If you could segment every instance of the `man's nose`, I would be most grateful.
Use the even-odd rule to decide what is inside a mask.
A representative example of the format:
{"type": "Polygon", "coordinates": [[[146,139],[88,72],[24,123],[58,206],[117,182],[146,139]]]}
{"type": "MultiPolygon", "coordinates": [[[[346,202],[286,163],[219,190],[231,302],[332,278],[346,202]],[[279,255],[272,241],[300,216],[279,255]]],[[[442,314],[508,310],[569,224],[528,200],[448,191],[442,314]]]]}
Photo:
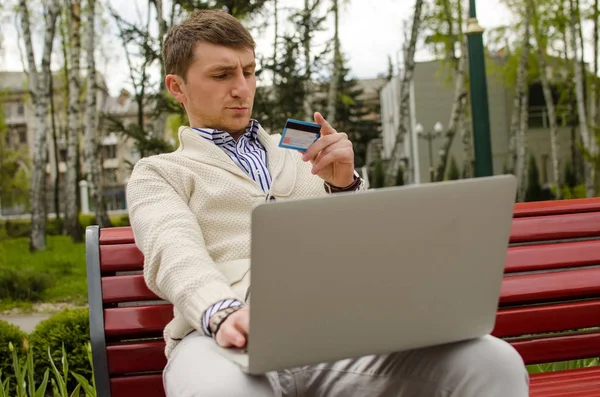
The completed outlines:
{"type": "Polygon", "coordinates": [[[247,98],[250,93],[250,88],[247,80],[242,70],[235,73],[231,95],[236,98],[247,98]]]}

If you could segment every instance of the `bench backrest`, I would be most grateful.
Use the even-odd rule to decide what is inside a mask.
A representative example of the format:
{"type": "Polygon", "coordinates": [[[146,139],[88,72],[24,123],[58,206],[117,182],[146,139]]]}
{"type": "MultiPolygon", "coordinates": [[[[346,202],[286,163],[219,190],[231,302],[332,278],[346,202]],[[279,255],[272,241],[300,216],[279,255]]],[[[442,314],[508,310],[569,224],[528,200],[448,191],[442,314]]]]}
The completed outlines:
{"type": "MultiPolygon", "coordinates": [[[[600,198],[516,204],[504,279],[494,335],[508,339],[519,351],[528,364],[600,356],[600,292],[600,198]]],[[[172,317],[172,306],[161,300],[147,288],[142,275],[143,256],[136,247],[131,229],[127,227],[103,229],[91,225],[86,231],[88,288],[92,345],[98,390],[109,390],[112,397],[139,395],[150,397],[164,397],[161,374],[166,363],[162,333],[164,327],[172,317]]]]}

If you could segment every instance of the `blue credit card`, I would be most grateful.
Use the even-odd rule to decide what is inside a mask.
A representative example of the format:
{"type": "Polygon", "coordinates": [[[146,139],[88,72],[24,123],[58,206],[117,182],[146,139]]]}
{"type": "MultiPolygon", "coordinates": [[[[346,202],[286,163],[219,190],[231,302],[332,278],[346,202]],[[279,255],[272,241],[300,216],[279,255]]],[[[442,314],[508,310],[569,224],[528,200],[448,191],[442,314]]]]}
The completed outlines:
{"type": "Polygon", "coordinates": [[[279,144],[280,147],[302,151],[302,152],[306,151],[308,147],[314,143],[320,136],[321,125],[314,123],[291,119],[287,119],[279,144]]]}

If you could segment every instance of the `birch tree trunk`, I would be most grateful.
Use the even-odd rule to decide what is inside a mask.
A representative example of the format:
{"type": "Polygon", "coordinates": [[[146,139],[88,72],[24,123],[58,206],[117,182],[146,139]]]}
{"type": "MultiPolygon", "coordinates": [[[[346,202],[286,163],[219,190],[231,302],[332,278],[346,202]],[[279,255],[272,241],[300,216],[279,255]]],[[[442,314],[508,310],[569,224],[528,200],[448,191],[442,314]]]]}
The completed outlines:
{"type": "MultiPolygon", "coordinates": [[[[598,18],[599,0],[594,0],[593,19],[593,24],[594,28],[593,39],[593,50],[594,54],[593,67],[593,75],[596,76],[598,75],[599,67],[599,41],[598,18]]],[[[592,84],[592,91],[590,109],[590,122],[592,126],[598,126],[598,82],[597,78],[594,78],[592,84]]]]}
{"type": "Polygon", "coordinates": [[[273,74],[272,87],[273,93],[278,82],[277,75],[278,74],[277,67],[277,57],[278,51],[279,33],[279,29],[278,18],[279,20],[278,11],[279,7],[278,6],[278,0],[273,0],[274,14],[274,30],[273,53],[273,74]]]}
{"type": "Polygon", "coordinates": [[[97,141],[98,115],[96,99],[97,92],[95,58],[94,54],[95,48],[95,12],[96,0],[88,0],[87,16],[86,45],[87,75],[89,83],[86,98],[84,145],[84,157],[86,165],[88,186],[90,190],[90,194],[94,204],[96,223],[101,227],[111,227],[112,224],[108,215],[105,203],[103,199],[100,162],[97,153],[97,141]]]}
{"type": "Polygon", "coordinates": [[[510,132],[509,151],[509,171],[513,173],[517,178],[519,182],[518,191],[518,198],[520,201],[524,200],[524,193],[526,189],[525,176],[526,178],[526,133],[528,125],[528,84],[527,75],[530,51],[530,29],[531,17],[530,6],[529,3],[525,5],[525,17],[524,21],[525,29],[521,55],[518,68],[516,86],[513,101],[510,132]],[[522,114],[525,110],[526,114],[522,114]]]}
{"type": "MultiPolygon", "coordinates": [[[[466,36],[464,36],[462,24],[458,22],[458,32],[454,33],[454,23],[450,0],[443,0],[442,5],[444,11],[445,21],[448,25],[448,35],[451,45],[447,47],[447,51],[446,58],[453,62],[455,71],[455,85],[453,103],[448,124],[444,136],[444,141],[441,145],[439,151],[439,161],[436,167],[435,181],[443,181],[445,176],[450,150],[455,136],[461,127],[461,119],[466,109],[468,95],[466,81],[467,47],[466,36]],[[460,46],[460,57],[456,61],[455,44],[455,36],[460,46]]],[[[457,0],[457,7],[458,14],[462,19],[463,13],[462,0],[457,0]]]]}
{"type": "Polygon", "coordinates": [[[539,61],[540,75],[546,107],[548,115],[550,132],[552,171],[553,177],[556,185],[556,199],[561,199],[561,188],[559,171],[560,167],[558,155],[559,149],[558,145],[557,132],[558,127],[556,118],[555,107],[549,80],[548,73],[546,38],[544,37],[544,33],[540,31],[539,21],[534,0],[529,0],[530,11],[532,12],[534,31],[537,44],[539,61]]]}
{"type": "Polygon", "coordinates": [[[449,154],[453,140],[459,127],[461,115],[464,113],[466,105],[466,99],[468,95],[465,80],[467,57],[467,49],[465,38],[461,44],[461,56],[458,63],[458,68],[456,71],[454,97],[449,122],[444,135],[445,139],[440,148],[439,153],[440,158],[436,170],[435,181],[443,181],[444,179],[449,154]]]}
{"type": "Polygon", "coordinates": [[[520,201],[525,201],[528,182],[527,161],[526,163],[527,153],[527,145],[528,145],[526,132],[528,131],[529,117],[528,84],[525,88],[520,105],[520,123],[517,135],[517,153],[516,174],[520,181],[517,192],[517,199],[520,201]]]}
{"type": "MultiPolygon", "coordinates": [[[[598,126],[598,108],[599,94],[598,79],[595,77],[592,80],[592,91],[590,109],[591,139],[591,145],[594,150],[594,191],[594,197],[597,193],[599,183],[598,178],[600,173],[599,166],[600,162],[598,158],[597,142],[598,126]]],[[[594,54],[593,69],[593,76],[597,76],[599,71],[599,50],[600,52],[599,44],[599,0],[595,0],[593,8],[593,27],[594,31],[593,36],[593,50],[594,54]]]]}
{"type": "MultiPolygon", "coordinates": [[[[576,94],[577,106],[581,139],[584,147],[593,158],[595,151],[591,144],[590,133],[589,133],[584,94],[583,72],[581,64],[578,60],[577,27],[577,23],[574,4],[573,0],[569,0],[571,13],[570,14],[569,29],[571,45],[573,51],[576,94]]],[[[593,161],[586,160],[584,169],[585,173],[585,181],[587,197],[594,197],[594,168],[593,161]]]]}
{"type": "Polygon", "coordinates": [[[414,12],[413,17],[410,40],[408,44],[404,61],[404,72],[400,87],[399,104],[399,126],[391,156],[385,174],[385,186],[395,186],[396,176],[400,166],[403,153],[402,154],[405,139],[409,129],[410,87],[410,83],[413,78],[415,65],[414,58],[416,47],[417,38],[420,30],[422,19],[423,0],[415,0],[414,12]]]}
{"type": "Polygon", "coordinates": [[[81,82],[80,75],[81,37],[80,38],[81,22],[81,5],[80,0],[70,0],[69,8],[70,14],[69,34],[71,41],[71,46],[69,56],[69,61],[70,67],[68,85],[69,83],[69,99],[67,129],[68,133],[67,142],[67,160],[65,190],[65,209],[64,226],[66,232],[74,242],[79,242],[83,241],[83,235],[81,226],[79,222],[78,215],[77,194],[78,184],[77,177],[79,140],[81,132],[80,103],[81,82]]]}
{"type": "Polygon", "coordinates": [[[51,71],[50,66],[53,42],[56,29],[56,22],[60,9],[60,0],[51,0],[47,2],[44,15],[45,19],[44,42],[40,74],[35,63],[35,56],[33,46],[29,11],[26,0],[19,0],[19,12],[21,20],[21,28],[23,32],[23,39],[26,51],[27,69],[29,80],[30,95],[35,108],[36,125],[34,142],[33,161],[30,196],[31,210],[30,252],[44,250],[46,246],[45,232],[46,224],[46,198],[45,193],[46,171],[46,140],[48,116],[48,89],[51,71]]]}
{"type": "Polygon", "coordinates": [[[305,0],[304,5],[304,22],[303,47],[305,64],[304,97],[303,104],[304,116],[306,120],[313,120],[312,107],[312,84],[311,82],[312,78],[311,55],[310,47],[311,41],[311,30],[309,25],[310,17],[310,0],[305,0]]]}
{"type": "Polygon", "coordinates": [[[332,0],[333,5],[332,10],[334,17],[334,51],[332,75],[329,87],[327,110],[327,117],[330,124],[334,125],[336,121],[336,109],[338,94],[338,90],[340,74],[341,58],[339,36],[339,13],[338,0],[332,0]]]}
{"type": "Polygon", "coordinates": [[[53,196],[53,202],[56,222],[60,225],[60,200],[59,196],[60,192],[60,178],[59,163],[60,159],[57,141],[58,138],[57,133],[57,129],[55,120],[54,91],[53,77],[51,73],[50,75],[48,91],[49,90],[50,111],[51,123],[54,164],[53,171],[54,171],[53,196]]]}
{"type": "Polygon", "coordinates": [[[473,175],[472,140],[472,136],[468,121],[466,108],[467,110],[469,102],[468,96],[466,99],[465,111],[461,116],[459,120],[459,129],[462,140],[464,153],[464,157],[462,173],[462,178],[471,178],[473,175]]]}
{"type": "MultiPolygon", "coordinates": [[[[164,18],[163,5],[163,0],[154,0],[155,7],[157,12],[158,32],[158,39],[160,51],[160,54],[162,54],[163,45],[167,30],[166,22],[164,18]]],[[[165,111],[160,111],[155,117],[153,123],[153,134],[156,138],[163,139],[165,133],[167,114],[165,111]]],[[[163,58],[159,55],[160,70],[161,74],[160,83],[160,95],[166,102],[167,90],[165,80],[166,72],[163,58]]]]}

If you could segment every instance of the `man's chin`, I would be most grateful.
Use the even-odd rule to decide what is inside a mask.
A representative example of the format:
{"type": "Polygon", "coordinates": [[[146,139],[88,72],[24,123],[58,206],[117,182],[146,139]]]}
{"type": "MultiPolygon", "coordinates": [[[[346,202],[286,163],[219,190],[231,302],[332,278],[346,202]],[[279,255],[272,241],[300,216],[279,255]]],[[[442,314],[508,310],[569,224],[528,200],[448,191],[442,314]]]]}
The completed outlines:
{"type": "Polygon", "coordinates": [[[227,129],[230,131],[239,131],[243,130],[247,128],[250,122],[250,116],[246,116],[244,117],[234,118],[230,120],[227,124],[227,129]]]}

